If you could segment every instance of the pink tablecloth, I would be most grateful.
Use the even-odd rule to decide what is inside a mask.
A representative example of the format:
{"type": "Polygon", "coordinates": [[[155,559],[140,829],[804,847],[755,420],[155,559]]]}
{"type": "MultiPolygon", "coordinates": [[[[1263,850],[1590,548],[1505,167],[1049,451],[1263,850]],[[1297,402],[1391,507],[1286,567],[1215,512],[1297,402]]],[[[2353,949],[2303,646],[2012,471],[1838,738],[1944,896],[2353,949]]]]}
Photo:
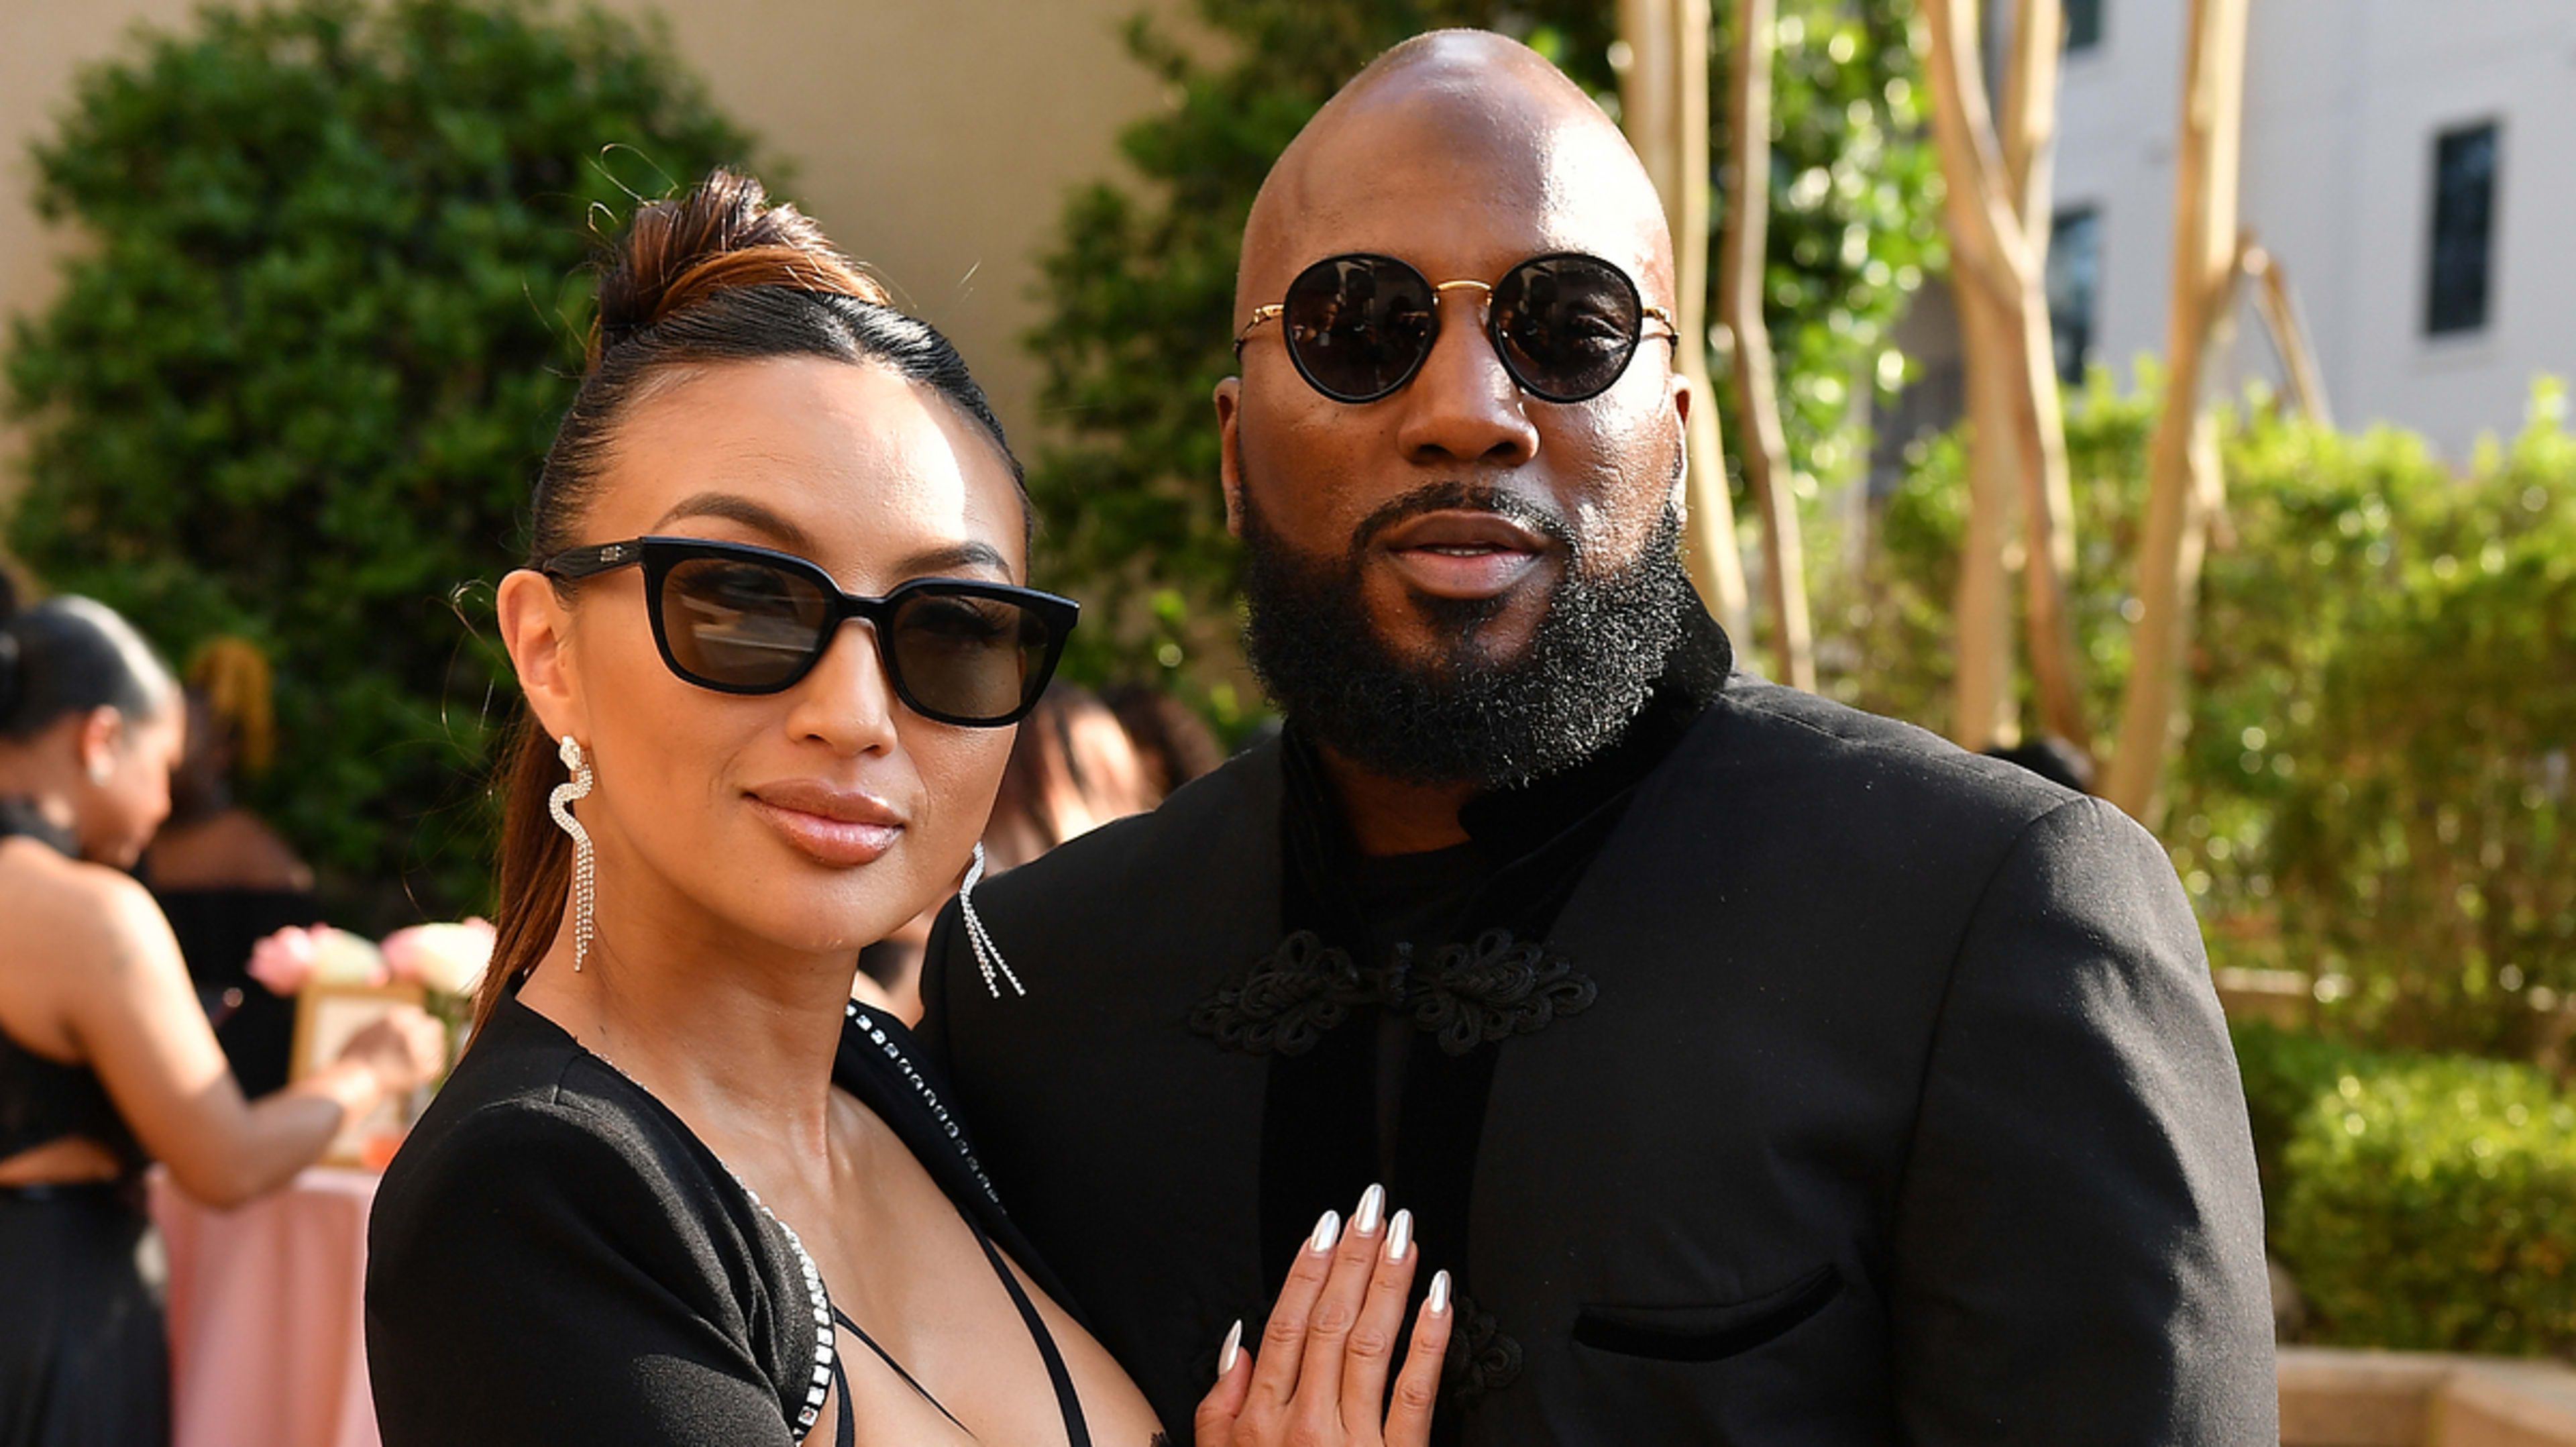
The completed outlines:
{"type": "Polygon", "coordinates": [[[182,1195],[160,1171],[152,1176],[151,1204],[169,1259],[168,1317],[172,1356],[174,1447],[379,1447],[364,1356],[363,1305],[367,1218],[379,1177],[367,1172],[316,1166],[301,1173],[287,1189],[231,1212],[208,1209],[182,1195]]]}

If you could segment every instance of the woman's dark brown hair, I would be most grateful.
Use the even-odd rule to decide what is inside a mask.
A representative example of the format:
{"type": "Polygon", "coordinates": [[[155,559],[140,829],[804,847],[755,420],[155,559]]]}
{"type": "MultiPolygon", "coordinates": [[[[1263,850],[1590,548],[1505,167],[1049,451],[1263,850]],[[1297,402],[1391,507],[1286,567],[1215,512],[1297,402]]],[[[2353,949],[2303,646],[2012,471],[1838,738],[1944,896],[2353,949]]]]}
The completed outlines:
{"type": "MultiPolygon", "coordinates": [[[[685,196],[642,206],[625,235],[602,257],[598,309],[589,341],[587,372],[544,461],[532,502],[530,564],[588,540],[579,531],[599,486],[619,426],[645,390],[670,372],[729,362],[804,355],[884,368],[935,391],[984,430],[1018,482],[1022,472],[980,388],[951,344],[929,325],[894,308],[884,287],[831,245],[816,224],[788,204],[771,205],[756,179],[720,169],[685,196]]],[[[570,880],[571,841],[549,818],[548,797],[567,777],[553,741],[523,712],[497,785],[503,801],[495,949],[476,998],[476,1020],[484,1018],[545,954],[559,926],[570,880]]]]}

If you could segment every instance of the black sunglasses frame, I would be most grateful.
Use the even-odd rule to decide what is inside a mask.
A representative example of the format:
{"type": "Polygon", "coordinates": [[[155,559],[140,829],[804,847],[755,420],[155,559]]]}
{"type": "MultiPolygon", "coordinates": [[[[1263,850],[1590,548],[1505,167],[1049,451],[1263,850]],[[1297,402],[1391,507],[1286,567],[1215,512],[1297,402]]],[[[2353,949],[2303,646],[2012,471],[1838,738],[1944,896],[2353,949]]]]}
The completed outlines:
{"type": "Polygon", "coordinates": [[[638,565],[644,569],[646,609],[657,648],[670,671],[685,682],[716,692],[747,696],[773,695],[794,688],[820,662],[843,623],[854,618],[868,621],[878,655],[896,697],[916,713],[940,723],[966,727],[1003,727],[1019,722],[1036,706],[1058,664],[1081,608],[1074,600],[1028,588],[969,579],[938,577],[911,579],[878,598],[845,593],[819,565],[796,555],[755,546],[688,537],[648,535],[627,540],[566,549],[536,562],[535,569],[549,578],[571,583],[638,565]],[[709,680],[682,666],[668,639],[661,597],[672,568],[681,562],[708,558],[767,566],[806,580],[819,590],[827,608],[810,650],[792,673],[774,684],[745,685],[709,680]],[[1013,604],[1041,620],[1050,631],[1043,663],[1024,679],[1021,702],[1010,713],[994,717],[963,716],[924,705],[904,681],[902,666],[886,639],[887,625],[904,602],[923,595],[973,598],[1013,604]]]}
{"type": "Polygon", "coordinates": [[[1472,288],[1484,292],[1482,329],[1502,366],[1518,388],[1538,400],[1562,404],[1580,403],[1604,393],[1622,378],[1646,336],[1643,326],[1652,319],[1666,328],[1659,336],[1678,347],[1677,323],[1666,309],[1645,303],[1635,281],[1618,265],[1588,253],[1561,251],[1536,255],[1518,262],[1493,283],[1463,279],[1433,284],[1419,269],[1401,259],[1377,252],[1346,252],[1324,257],[1304,268],[1291,281],[1281,302],[1258,307],[1232,342],[1238,361],[1254,330],[1267,322],[1281,322],[1283,347],[1301,378],[1319,395],[1354,406],[1377,401],[1401,391],[1417,375],[1437,343],[1442,325],[1437,298],[1452,289],[1472,288]],[[1398,378],[1379,391],[1349,394],[1328,386],[1316,377],[1285,326],[1286,301],[1308,277],[1325,268],[1359,260],[1395,268],[1419,282],[1432,295],[1431,324],[1415,357],[1398,378]],[[1492,301],[1498,291],[1528,268],[1555,261],[1582,261],[1596,266],[1624,286],[1637,321],[1625,341],[1621,362],[1599,387],[1576,393],[1551,393],[1523,373],[1497,329],[1492,301]]]}

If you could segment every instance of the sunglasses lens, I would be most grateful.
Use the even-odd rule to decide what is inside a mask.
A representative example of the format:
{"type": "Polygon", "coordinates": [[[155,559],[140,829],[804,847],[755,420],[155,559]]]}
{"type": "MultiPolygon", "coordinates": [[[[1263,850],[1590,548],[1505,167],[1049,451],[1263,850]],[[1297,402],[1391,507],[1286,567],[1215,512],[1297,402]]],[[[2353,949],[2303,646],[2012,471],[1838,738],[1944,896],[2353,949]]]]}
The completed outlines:
{"type": "Polygon", "coordinates": [[[1006,600],[932,590],[904,597],[887,623],[884,638],[900,686],[917,709],[958,722],[996,722],[1018,712],[1044,684],[1055,640],[1055,627],[1040,612],[1006,600]]]}
{"type": "Polygon", "coordinates": [[[1343,256],[1324,259],[1302,272],[1290,285],[1282,306],[1286,343],[1301,372],[1317,390],[1340,401],[1361,402],[1388,395],[1405,382],[1428,352],[1436,330],[1433,289],[1416,271],[1387,257],[1343,256]]]}
{"type": "Polygon", "coordinates": [[[799,675],[816,653],[830,609],[823,594],[811,580],[775,566],[747,560],[700,557],[674,562],[663,583],[660,602],[664,635],[674,663],[691,679],[720,688],[761,689],[780,687],[799,675]]]}
{"type": "Polygon", "coordinates": [[[1643,305],[1628,277],[1606,262],[1580,255],[1536,258],[1517,267],[1494,289],[1491,317],[1492,334],[1507,366],[1526,389],[1544,400],[1568,402],[1588,399],[1607,389],[1623,373],[1639,342],[1643,305]]]}

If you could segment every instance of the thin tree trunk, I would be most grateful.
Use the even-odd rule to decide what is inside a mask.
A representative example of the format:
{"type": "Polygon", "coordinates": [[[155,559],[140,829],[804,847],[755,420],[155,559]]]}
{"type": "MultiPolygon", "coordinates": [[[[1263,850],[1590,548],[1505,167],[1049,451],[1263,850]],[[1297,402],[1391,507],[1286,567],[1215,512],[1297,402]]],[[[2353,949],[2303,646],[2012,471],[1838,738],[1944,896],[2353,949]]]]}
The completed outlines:
{"type": "Polygon", "coordinates": [[[2173,290],[2169,308],[2168,385],[2150,444],[2148,509],[2139,562],[2138,595],[2142,606],[2116,750],[2103,794],[2133,816],[2152,826],[2160,809],[2162,766],[2182,726],[2182,669],[2189,647],[2205,533],[2220,487],[2214,422],[2199,407],[2214,325],[2231,290],[2238,249],[2236,210],[2248,0],[2192,0],[2181,134],[2177,152],[2173,290]]]}
{"type": "Polygon", "coordinates": [[[1738,36],[1731,79],[1729,173],[1732,179],[1720,252],[1720,318],[1733,339],[1734,367],[1744,436],[1738,447],[1749,489],[1759,504],[1764,528],[1773,659],[1782,681],[1808,692],[1816,687],[1800,523],[1778,400],[1775,364],[1763,308],[1768,203],[1770,102],[1775,0],[1738,0],[1738,36]]]}
{"type": "Polygon", "coordinates": [[[2067,592],[2076,563],[2076,532],[2060,395],[2045,288],[2045,263],[2053,225],[2051,183],[2059,60],[2064,26],[2062,0],[2019,0],[1999,138],[2007,188],[2022,242],[2017,259],[2020,285],[2015,314],[2015,437],[2025,531],[2024,640],[2046,730],[2088,756],[2092,750],[2091,726],[2084,704],[2080,656],[2067,592]]]}
{"type": "Polygon", "coordinates": [[[2044,293],[2057,45],[2063,24],[2060,0],[2022,0],[2017,14],[1999,132],[1983,81],[1975,0],[1926,0],[1935,136],[1948,186],[1947,212],[1969,381],[1971,518],[1957,602],[1961,657],[1954,699],[1954,739],[1981,748],[2012,732],[2012,671],[2005,554],[2014,504],[2022,515],[2025,643],[2046,730],[2088,753],[2091,741],[2066,582],[2075,562],[2074,528],[2059,396],[2044,293]]]}
{"type": "Polygon", "coordinates": [[[2294,402],[2308,421],[2330,429],[2333,424],[2328,398],[2313,347],[2279,261],[2260,245],[2247,245],[2242,259],[2241,272],[2257,281],[2255,303],[2283,369],[2294,402]]]}
{"type": "MultiPolygon", "coordinates": [[[[2008,553],[2015,501],[2010,448],[1995,440],[2008,435],[2011,410],[2004,377],[1994,368],[1971,362],[1965,376],[1969,502],[1953,611],[1956,657],[1953,687],[1953,741],[1974,752],[1986,749],[2018,733],[2011,635],[2008,553]]],[[[2007,343],[1998,307],[1972,287],[1962,286],[1957,294],[1963,349],[1968,357],[1991,356],[2007,343]]]]}
{"type": "Polygon", "coordinates": [[[1924,11],[1932,46],[1926,73],[1934,94],[1934,133],[1947,184],[1945,205],[1952,242],[1952,289],[1959,312],[1966,376],[1969,507],[1952,618],[1957,631],[1951,737],[1964,748],[1984,749],[2015,733],[2007,552],[2014,488],[2014,422],[1997,353],[2008,350],[2018,329],[2009,319],[2009,307],[2020,292],[2019,225],[2001,183],[2003,164],[1987,104],[1980,66],[1976,0],[1925,0],[1924,11]]]}
{"type": "Polygon", "coordinates": [[[1714,395],[1706,367],[1706,313],[1708,230],[1708,0],[1619,0],[1620,31],[1630,46],[1630,63],[1620,82],[1623,127],[1663,200],[1675,254],[1676,367],[1690,384],[1694,403],[1685,432],[1687,523],[1683,545],[1692,581],[1712,613],[1734,638],[1749,638],[1749,600],[1737,543],[1714,395]]]}

